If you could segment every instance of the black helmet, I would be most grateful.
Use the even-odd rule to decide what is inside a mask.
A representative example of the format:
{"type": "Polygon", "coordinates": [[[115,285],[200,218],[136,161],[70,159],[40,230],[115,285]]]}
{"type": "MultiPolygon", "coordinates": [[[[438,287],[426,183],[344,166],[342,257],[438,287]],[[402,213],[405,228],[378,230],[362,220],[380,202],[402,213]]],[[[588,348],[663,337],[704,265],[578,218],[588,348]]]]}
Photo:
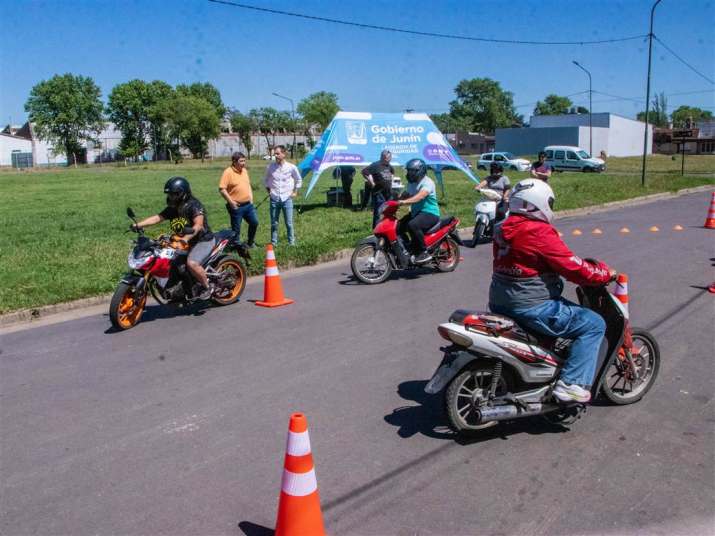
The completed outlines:
{"type": "Polygon", "coordinates": [[[173,176],[165,184],[164,191],[167,195],[167,204],[175,206],[191,197],[191,188],[187,179],[179,176],[173,176]]]}
{"type": "Polygon", "coordinates": [[[493,173],[502,173],[503,171],[503,167],[500,163],[494,162],[492,162],[490,166],[490,172],[493,173]]]}
{"type": "Polygon", "coordinates": [[[408,161],[405,165],[406,173],[406,177],[409,183],[414,183],[418,182],[423,178],[424,178],[427,172],[427,166],[425,162],[420,159],[416,158],[408,161]]]}

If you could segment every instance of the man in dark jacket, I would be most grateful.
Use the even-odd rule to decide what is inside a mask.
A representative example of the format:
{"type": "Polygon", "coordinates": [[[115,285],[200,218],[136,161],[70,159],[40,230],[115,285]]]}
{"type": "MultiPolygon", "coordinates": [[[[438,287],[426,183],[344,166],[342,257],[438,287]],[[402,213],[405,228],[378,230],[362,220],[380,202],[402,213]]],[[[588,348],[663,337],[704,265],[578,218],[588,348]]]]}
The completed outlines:
{"type": "Polygon", "coordinates": [[[394,174],[394,169],[390,162],[392,157],[391,152],[387,150],[383,150],[380,156],[380,160],[363,169],[361,173],[371,187],[371,191],[373,208],[373,228],[378,220],[378,210],[381,205],[391,197],[392,181],[394,174]]]}
{"type": "Polygon", "coordinates": [[[489,305],[493,312],[511,317],[524,327],[549,336],[573,339],[569,356],[554,389],[554,396],[563,401],[589,402],[590,398],[589,388],[593,382],[598,353],[605,331],[605,323],[602,317],[593,311],[566,300],[561,295],[564,287],[561,276],[576,284],[594,286],[607,284],[617,273],[603,263],[593,264],[578,257],[565,245],[552,225],[554,194],[548,183],[538,179],[525,179],[516,185],[510,198],[510,216],[496,228],[493,250],[494,255],[492,283],[490,288],[489,305]]]}

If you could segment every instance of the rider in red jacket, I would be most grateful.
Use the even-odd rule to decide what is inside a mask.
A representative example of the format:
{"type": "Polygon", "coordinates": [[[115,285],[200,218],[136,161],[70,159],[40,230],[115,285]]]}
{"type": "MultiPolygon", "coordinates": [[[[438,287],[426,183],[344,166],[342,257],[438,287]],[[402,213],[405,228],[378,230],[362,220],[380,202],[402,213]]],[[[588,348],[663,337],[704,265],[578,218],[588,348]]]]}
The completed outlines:
{"type": "Polygon", "coordinates": [[[602,285],[608,283],[617,273],[603,263],[594,264],[577,256],[565,245],[552,225],[554,195],[549,185],[539,179],[526,179],[516,185],[510,199],[510,216],[495,229],[493,273],[489,302],[491,311],[513,318],[524,327],[549,336],[573,339],[569,356],[553,393],[559,400],[586,402],[590,400],[589,388],[593,381],[599,348],[605,331],[605,322],[599,314],[562,298],[563,277],[578,285],[602,285]]]}

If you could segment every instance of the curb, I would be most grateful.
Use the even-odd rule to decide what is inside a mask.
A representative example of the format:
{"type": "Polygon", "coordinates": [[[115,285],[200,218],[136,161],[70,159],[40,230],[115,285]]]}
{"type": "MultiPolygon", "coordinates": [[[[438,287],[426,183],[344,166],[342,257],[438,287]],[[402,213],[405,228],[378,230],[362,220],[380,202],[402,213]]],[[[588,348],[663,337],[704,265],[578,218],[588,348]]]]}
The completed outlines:
{"type": "MultiPolygon", "coordinates": [[[[7,327],[15,324],[32,322],[50,315],[61,313],[97,305],[107,304],[111,301],[112,293],[67,302],[20,310],[0,315],[0,327],[7,327]]],[[[556,212],[555,217],[559,219],[610,211],[625,207],[641,205],[661,200],[679,197],[693,193],[712,191],[713,185],[705,185],[697,187],[684,189],[673,192],[665,192],[592,206],[575,209],[570,209],[556,212]]],[[[349,258],[352,254],[353,249],[344,249],[319,256],[316,262],[308,265],[297,265],[291,262],[280,268],[282,274],[286,271],[289,275],[300,273],[309,269],[313,269],[318,265],[349,258]]],[[[459,228],[460,236],[471,234],[472,226],[459,228]]],[[[262,274],[248,277],[247,283],[262,278],[262,274]]]]}

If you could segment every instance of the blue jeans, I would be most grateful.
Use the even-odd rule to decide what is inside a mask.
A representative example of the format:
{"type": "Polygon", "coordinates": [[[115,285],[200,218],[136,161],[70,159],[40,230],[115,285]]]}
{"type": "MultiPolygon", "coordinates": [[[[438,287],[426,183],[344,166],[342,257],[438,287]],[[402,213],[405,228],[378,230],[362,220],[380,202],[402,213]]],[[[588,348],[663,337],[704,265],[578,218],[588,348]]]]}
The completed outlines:
{"type": "Polygon", "coordinates": [[[593,384],[599,351],[606,329],[605,321],[600,315],[589,309],[580,306],[562,298],[550,300],[531,308],[523,309],[511,309],[492,307],[493,312],[506,315],[515,320],[524,327],[551,337],[559,337],[573,340],[568,358],[561,372],[561,379],[568,384],[576,384],[587,387],[593,384]]]}
{"type": "Polygon", "coordinates": [[[259,223],[255,206],[251,203],[247,203],[234,210],[227,204],[227,208],[230,218],[231,226],[238,236],[240,241],[240,233],[242,221],[245,219],[249,224],[247,240],[249,245],[253,245],[255,240],[256,233],[259,223]]]}
{"type": "Polygon", "coordinates": [[[379,207],[387,200],[386,196],[381,191],[377,193],[373,190],[372,196],[373,210],[373,228],[375,227],[379,219],[378,212],[379,207]]]}
{"type": "Polygon", "coordinates": [[[283,213],[289,244],[295,245],[295,239],[293,225],[293,199],[289,198],[284,201],[276,200],[271,197],[270,202],[271,234],[271,241],[273,245],[277,245],[278,241],[278,233],[279,217],[282,210],[283,213]]]}

